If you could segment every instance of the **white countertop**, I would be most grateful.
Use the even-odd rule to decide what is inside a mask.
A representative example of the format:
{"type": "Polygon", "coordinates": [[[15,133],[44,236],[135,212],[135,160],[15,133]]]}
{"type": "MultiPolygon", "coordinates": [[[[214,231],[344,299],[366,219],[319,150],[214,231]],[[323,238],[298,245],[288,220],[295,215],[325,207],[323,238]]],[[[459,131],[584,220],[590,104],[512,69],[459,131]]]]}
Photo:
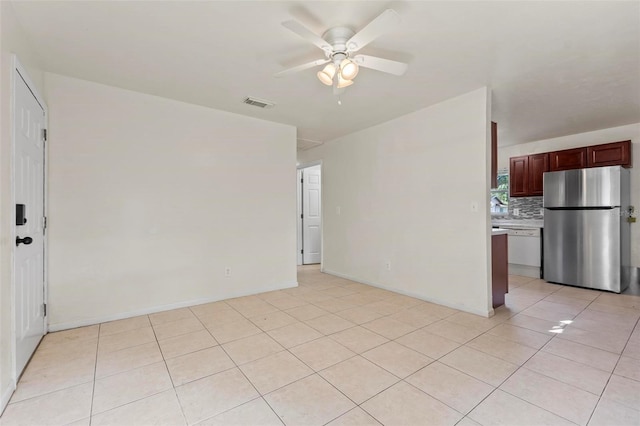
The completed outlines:
{"type": "Polygon", "coordinates": [[[522,220],[504,219],[491,219],[492,226],[497,226],[507,228],[512,228],[516,227],[521,228],[544,228],[544,219],[526,219],[522,220]]]}
{"type": "Polygon", "coordinates": [[[492,228],[492,236],[500,235],[504,235],[508,233],[508,231],[507,229],[497,228],[492,228]]]}

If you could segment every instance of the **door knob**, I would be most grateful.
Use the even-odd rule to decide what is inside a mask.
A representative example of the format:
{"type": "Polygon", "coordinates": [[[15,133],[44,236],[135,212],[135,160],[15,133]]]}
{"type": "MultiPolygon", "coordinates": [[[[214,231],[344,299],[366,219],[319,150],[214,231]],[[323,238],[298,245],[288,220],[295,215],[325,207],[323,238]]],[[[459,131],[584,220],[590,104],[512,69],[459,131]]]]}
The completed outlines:
{"type": "Polygon", "coordinates": [[[30,237],[20,238],[21,237],[16,237],[16,246],[19,246],[21,243],[27,245],[31,244],[33,241],[34,240],[30,237]]]}

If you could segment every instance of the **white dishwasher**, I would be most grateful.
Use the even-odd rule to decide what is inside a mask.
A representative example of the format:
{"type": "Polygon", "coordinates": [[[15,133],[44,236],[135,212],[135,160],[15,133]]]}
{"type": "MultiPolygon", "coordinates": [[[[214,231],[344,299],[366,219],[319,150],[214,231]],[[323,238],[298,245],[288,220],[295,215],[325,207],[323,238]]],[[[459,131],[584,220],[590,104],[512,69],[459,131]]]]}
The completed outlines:
{"type": "Polygon", "coordinates": [[[513,227],[508,229],[508,252],[509,274],[520,275],[538,278],[542,278],[541,269],[542,260],[541,247],[541,232],[540,228],[517,228],[513,227]]]}

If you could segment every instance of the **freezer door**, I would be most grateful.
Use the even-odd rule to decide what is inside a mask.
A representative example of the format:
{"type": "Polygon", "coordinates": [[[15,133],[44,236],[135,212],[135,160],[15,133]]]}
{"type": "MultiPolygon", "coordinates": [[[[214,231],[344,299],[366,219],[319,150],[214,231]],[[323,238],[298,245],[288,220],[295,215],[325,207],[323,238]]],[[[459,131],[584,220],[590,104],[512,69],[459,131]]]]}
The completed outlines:
{"type": "Polygon", "coordinates": [[[543,175],[544,195],[543,202],[544,208],[573,208],[588,207],[621,206],[620,196],[621,192],[621,175],[628,172],[618,166],[592,168],[552,172],[548,172],[543,175]]]}
{"type": "Polygon", "coordinates": [[[621,292],[620,233],[620,208],[584,210],[553,210],[545,209],[544,218],[544,279],[552,282],[617,292],[621,292]]]}

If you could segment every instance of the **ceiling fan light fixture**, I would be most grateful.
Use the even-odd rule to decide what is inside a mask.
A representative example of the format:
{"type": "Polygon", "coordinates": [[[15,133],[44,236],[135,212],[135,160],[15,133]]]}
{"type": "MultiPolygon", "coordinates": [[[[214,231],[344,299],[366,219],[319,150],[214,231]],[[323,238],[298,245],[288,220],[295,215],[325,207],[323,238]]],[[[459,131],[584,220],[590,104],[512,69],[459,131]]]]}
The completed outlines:
{"type": "Polygon", "coordinates": [[[338,81],[336,87],[339,89],[341,89],[349,86],[353,84],[353,81],[348,79],[345,79],[343,78],[341,73],[338,73],[338,81]]]}
{"type": "Polygon", "coordinates": [[[330,63],[325,66],[323,70],[318,72],[317,75],[318,79],[324,84],[328,86],[334,85],[333,84],[333,78],[336,72],[336,66],[332,63],[330,63]]]}
{"type": "Polygon", "coordinates": [[[343,79],[348,80],[353,80],[357,76],[359,69],[358,65],[353,61],[347,58],[345,58],[340,64],[340,74],[343,79]]]}

